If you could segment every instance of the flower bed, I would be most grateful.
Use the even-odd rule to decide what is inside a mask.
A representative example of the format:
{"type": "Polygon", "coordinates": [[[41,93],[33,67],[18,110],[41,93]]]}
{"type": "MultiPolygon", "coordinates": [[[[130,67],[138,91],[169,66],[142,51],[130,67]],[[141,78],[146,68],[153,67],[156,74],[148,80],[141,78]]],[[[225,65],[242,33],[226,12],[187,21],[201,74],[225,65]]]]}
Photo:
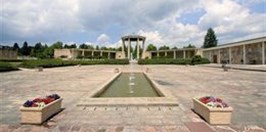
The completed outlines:
{"type": "Polygon", "coordinates": [[[231,120],[231,116],[232,114],[233,108],[229,106],[224,102],[221,99],[210,96],[205,96],[207,97],[197,98],[193,98],[194,111],[200,115],[203,118],[210,124],[230,124],[231,120]]]}
{"type": "Polygon", "coordinates": [[[53,115],[57,113],[61,110],[61,104],[63,99],[55,93],[44,98],[37,98],[33,100],[28,100],[20,107],[21,115],[21,123],[30,124],[41,124],[46,120],[53,115]]]}

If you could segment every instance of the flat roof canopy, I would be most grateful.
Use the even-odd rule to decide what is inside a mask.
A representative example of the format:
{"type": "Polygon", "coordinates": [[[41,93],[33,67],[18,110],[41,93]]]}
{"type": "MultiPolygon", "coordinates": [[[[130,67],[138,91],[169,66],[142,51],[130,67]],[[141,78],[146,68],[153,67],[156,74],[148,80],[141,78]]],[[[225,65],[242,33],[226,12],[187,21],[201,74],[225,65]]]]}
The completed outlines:
{"type": "Polygon", "coordinates": [[[131,39],[129,40],[131,41],[137,41],[138,38],[140,41],[145,41],[146,37],[138,35],[126,35],[128,36],[124,36],[121,38],[123,41],[131,39]]]}

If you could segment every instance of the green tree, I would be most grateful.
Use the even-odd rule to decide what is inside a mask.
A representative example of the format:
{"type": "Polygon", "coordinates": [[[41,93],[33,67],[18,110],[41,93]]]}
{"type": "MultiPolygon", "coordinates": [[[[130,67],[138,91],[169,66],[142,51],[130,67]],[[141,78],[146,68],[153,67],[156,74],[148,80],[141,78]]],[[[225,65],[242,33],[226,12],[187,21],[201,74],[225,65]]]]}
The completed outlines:
{"type": "Polygon", "coordinates": [[[195,48],[197,47],[191,44],[187,45],[189,46],[185,46],[182,48],[195,48]]]}
{"type": "Polygon", "coordinates": [[[208,48],[217,46],[218,40],[217,41],[216,36],[214,30],[211,28],[209,28],[206,35],[205,35],[204,39],[203,48],[208,48]]]}
{"type": "Polygon", "coordinates": [[[18,43],[14,43],[13,48],[13,50],[15,50],[19,51],[20,47],[19,47],[18,43]]]}
{"type": "Polygon", "coordinates": [[[93,49],[95,48],[91,45],[87,45],[87,49],[95,50],[93,49]]]}
{"type": "Polygon", "coordinates": [[[104,46],[99,49],[103,50],[108,50],[108,48],[104,46]]]}
{"type": "Polygon", "coordinates": [[[70,48],[77,48],[77,46],[74,42],[74,44],[72,44],[71,43],[70,48]]]}
{"type": "Polygon", "coordinates": [[[79,48],[82,49],[88,49],[88,46],[87,45],[83,43],[84,44],[79,45],[79,48]]]}
{"type": "Polygon", "coordinates": [[[53,58],[54,54],[54,49],[62,49],[63,47],[63,43],[59,41],[57,41],[57,42],[51,45],[50,47],[46,48],[45,49],[43,53],[43,56],[46,58],[53,58]]]}
{"type": "Polygon", "coordinates": [[[64,48],[70,49],[73,48],[77,48],[76,44],[75,43],[70,45],[66,44],[65,43],[64,48]]]}
{"type": "Polygon", "coordinates": [[[159,46],[159,50],[169,50],[171,48],[168,46],[164,45],[160,47],[159,46]]]}
{"type": "Polygon", "coordinates": [[[45,47],[39,42],[40,43],[36,43],[34,47],[31,51],[31,54],[30,55],[38,58],[42,58],[44,50],[45,50],[45,47]]]}
{"type": "Polygon", "coordinates": [[[179,49],[175,46],[172,48],[170,49],[179,49]]]}
{"type": "Polygon", "coordinates": [[[23,44],[22,48],[21,49],[21,54],[26,56],[30,55],[31,50],[30,47],[29,47],[27,42],[25,41],[23,44]]]}
{"type": "Polygon", "coordinates": [[[156,51],[157,49],[157,47],[152,44],[149,44],[147,47],[147,51],[156,51]]]}
{"type": "Polygon", "coordinates": [[[95,49],[98,50],[100,49],[98,45],[97,45],[95,49]]]}

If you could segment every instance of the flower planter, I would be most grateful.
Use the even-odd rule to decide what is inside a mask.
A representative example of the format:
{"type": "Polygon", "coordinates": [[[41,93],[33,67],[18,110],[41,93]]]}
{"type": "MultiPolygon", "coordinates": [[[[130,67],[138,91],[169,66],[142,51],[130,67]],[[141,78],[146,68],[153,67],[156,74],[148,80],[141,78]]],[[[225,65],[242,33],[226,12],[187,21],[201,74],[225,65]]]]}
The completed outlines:
{"type": "Polygon", "coordinates": [[[61,110],[61,104],[63,99],[61,98],[60,98],[46,105],[42,108],[38,107],[26,107],[22,106],[20,107],[21,115],[21,123],[26,124],[41,124],[48,119],[48,118],[57,113],[61,110]]]}
{"type": "Polygon", "coordinates": [[[223,125],[230,124],[231,120],[231,116],[232,114],[233,108],[229,106],[230,107],[222,108],[216,108],[210,107],[203,103],[198,100],[199,99],[193,98],[194,111],[207,121],[209,124],[218,125],[223,125]]]}

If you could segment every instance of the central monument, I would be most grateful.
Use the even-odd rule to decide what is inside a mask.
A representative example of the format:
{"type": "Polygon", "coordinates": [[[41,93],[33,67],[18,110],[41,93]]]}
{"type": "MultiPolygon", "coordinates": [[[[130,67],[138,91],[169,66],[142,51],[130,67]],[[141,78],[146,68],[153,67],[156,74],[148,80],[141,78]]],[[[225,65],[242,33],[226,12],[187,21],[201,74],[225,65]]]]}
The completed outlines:
{"type": "Polygon", "coordinates": [[[143,51],[142,52],[142,56],[143,56],[145,49],[144,51],[145,47],[144,49],[145,45],[144,46],[146,37],[138,35],[128,35],[126,36],[121,37],[122,41],[122,54],[126,55],[125,54],[125,42],[127,41],[128,43],[127,48],[128,46],[127,51],[128,49],[127,54],[127,58],[130,59],[131,59],[131,51],[130,53],[131,43],[132,41],[136,41],[137,49],[137,59],[140,59],[140,42],[142,42],[142,47],[143,51]]]}

